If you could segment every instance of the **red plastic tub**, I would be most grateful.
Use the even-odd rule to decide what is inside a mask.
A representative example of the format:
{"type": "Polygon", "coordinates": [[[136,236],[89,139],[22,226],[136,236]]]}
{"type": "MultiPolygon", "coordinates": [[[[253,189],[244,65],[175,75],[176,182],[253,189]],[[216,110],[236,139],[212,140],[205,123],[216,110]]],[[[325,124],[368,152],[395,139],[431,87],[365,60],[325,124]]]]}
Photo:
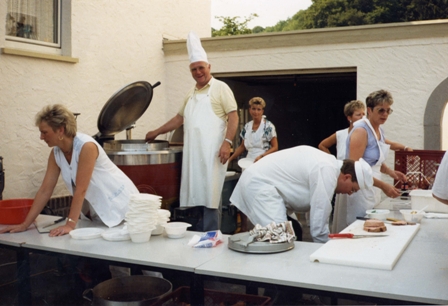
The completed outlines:
{"type": "Polygon", "coordinates": [[[31,207],[34,200],[32,199],[20,198],[22,199],[16,199],[0,200],[0,224],[18,224],[22,223],[25,219],[31,207]]]}

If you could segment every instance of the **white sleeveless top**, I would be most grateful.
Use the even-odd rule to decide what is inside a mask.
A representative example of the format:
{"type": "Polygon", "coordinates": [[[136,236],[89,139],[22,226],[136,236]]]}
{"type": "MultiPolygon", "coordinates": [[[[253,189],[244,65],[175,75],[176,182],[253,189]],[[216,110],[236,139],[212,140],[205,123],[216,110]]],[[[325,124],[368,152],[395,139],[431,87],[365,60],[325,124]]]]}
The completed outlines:
{"type": "Polygon", "coordinates": [[[346,159],[346,142],[348,135],[348,128],[344,129],[343,129],[336,132],[336,140],[337,158],[338,160],[342,160],[346,159]]]}
{"type": "Polygon", "coordinates": [[[61,175],[69,191],[73,195],[72,181],[75,185],[80,153],[84,144],[88,142],[94,142],[98,148],[99,155],[96,161],[88,189],[86,193],[85,198],[94,209],[103,223],[110,227],[116,226],[122,222],[128,209],[130,195],[139,192],[134,184],[109,158],[102,147],[91,137],[85,134],[77,133],[74,139],[71,163],[68,163],[62,151],[59,147],[54,147],[54,153],[57,164],[61,170],[61,175]]]}

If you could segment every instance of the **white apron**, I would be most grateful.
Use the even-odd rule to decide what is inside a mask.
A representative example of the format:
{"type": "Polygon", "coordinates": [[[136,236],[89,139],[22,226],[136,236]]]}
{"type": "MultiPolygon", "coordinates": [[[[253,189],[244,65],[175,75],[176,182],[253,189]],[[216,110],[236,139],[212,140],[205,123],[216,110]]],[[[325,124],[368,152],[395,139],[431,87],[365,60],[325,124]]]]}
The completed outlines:
{"type": "Polygon", "coordinates": [[[182,174],[180,196],[180,206],[184,207],[201,206],[215,209],[219,208],[219,205],[227,167],[227,164],[221,164],[218,156],[220,148],[224,139],[226,128],[225,122],[216,116],[211,105],[210,93],[214,82],[212,82],[207,94],[196,94],[195,92],[188,102],[184,112],[184,140],[182,174]]]}
{"type": "Polygon", "coordinates": [[[263,118],[256,132],[252,130],[253,126],[253,122],[249,125],[250,129],[246,131],[246,136],[244,142],[244,144],[247,150],[248,150],[247,157],[248,158],[253,160],[257,157],[265,153],[265,149],[264,151],[263,146],[262,137],[264,132],[264,128],[263,124],[264,118],[263,118]]]}
{"type": "Polygon", "coordinates": [[[348,128],[342,130],[340,130],[336,132],[336,147],[337,159],[340,160],[344,160],[346,157],[346,141],[349,133],[348,132],[348,128]]]}
{"type": "MultiPolygon", "coordinates": [[[[348,194],[336,194],[335,199],[335,203],[334,207],[332,228],[331,233],[338,233],[346,227],[347,227],[347,200],[348,194]]],[[[336,131],[336,144],[337,160],[344,160],[346,157],[346,141],[349,133],[348,128],[341,130],[336,131]]]]}
{"type": "MultiPolygon", "coordinates": [[[[372,209],[376,204],[380,202],[381,198],[381,188],[373,187],[369,189],[362,189],[353,194],[348,196],[347,207],[347,226],[355,221],[357,216],[365,216],[367,210],[372,209]]],[[[376,135],[375,131],[371,125],[368,119],[363,118],[362,120],[364,120],[375,136],[379,150],[380,155],[378,160],[376,164],[372,166],[372,173],[375,178],[381,180],[381,174],[380,170],[382,165],[386,159],[389,152],[390,146],[383,142],[379,141],[376,135]]],[[[382,133],[379,138],[383,138],[382,133]]]]}

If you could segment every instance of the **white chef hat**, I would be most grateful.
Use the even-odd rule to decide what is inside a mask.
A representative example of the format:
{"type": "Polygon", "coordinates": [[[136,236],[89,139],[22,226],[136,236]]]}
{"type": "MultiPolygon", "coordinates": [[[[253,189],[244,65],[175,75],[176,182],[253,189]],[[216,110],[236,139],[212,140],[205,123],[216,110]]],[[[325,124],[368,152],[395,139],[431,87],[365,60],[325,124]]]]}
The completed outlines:
{"type": "Polygon", "coordinates": [[[372,167],[364,160],[361,157],[359,160],[355,162],[355,171],[357,179],[358,184],[361,190],[362,189],[368,189],[372,187],[373,185],[372,167]]]}
{"type": "Polygon", "coordinates": [[[189,57],[190,63],[193,63],[201,61],[209,63],[208,62],[207,55],[204,49],[201,44],[201,42],[199,38],[195,33],[191,31],[188,35],[187,40],[187,46],[189,57]]]}

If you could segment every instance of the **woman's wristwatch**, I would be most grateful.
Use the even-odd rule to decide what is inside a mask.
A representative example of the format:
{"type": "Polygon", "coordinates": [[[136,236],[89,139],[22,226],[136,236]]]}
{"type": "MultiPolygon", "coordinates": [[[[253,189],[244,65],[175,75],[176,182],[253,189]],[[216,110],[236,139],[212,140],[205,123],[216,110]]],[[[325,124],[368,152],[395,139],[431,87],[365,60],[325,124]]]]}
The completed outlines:
{"type": "Polygon", "coordinates": [[[224,140],[229,143],[232,148],[233,144],[233,143],[230,139],[226,138],[224,140]]]}

